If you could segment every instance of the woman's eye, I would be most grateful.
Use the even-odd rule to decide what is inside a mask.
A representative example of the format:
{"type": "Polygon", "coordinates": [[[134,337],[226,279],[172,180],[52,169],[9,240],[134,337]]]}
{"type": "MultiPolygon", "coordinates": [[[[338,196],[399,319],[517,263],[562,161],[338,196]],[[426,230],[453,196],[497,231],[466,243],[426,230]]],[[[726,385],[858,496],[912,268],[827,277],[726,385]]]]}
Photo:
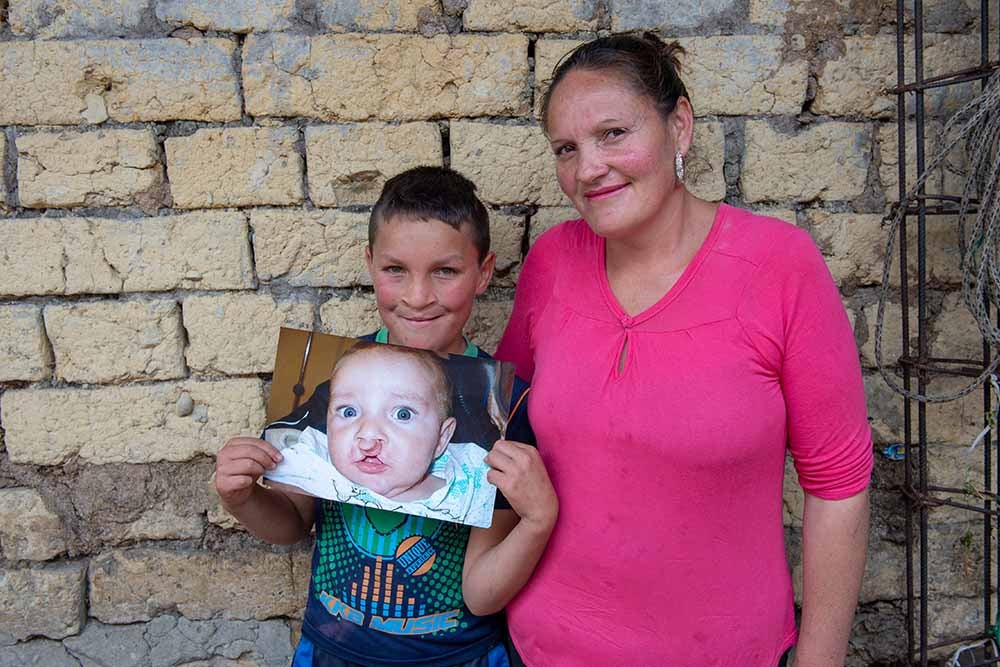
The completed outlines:
{"type": "Polygon", "coordinates": [[[339,408],[338,407],[337,412],[340,417],[349,419],[357,416],[358,412],[356,408],[352,406],[343,406],[339,408]]]}
{"type": "Polygon", "coordinates": [[[565,144],[558,146],[554,149],[554,153],[557,158],[566,157],[570,155],[575,147],[570,144],[565,144]]]}
{"type": "Polygon", "coordinates": [[[411,409],[404,407],[399,407],[394,410],[392,415],[395,420],[406,422],[412,420],[413,416],[413,413],[411,409]]]}
{"type": "Polygon", "coordinates": [[[609,139],[613,139],[625,134],[626,130],[623,128],[611,128],[606,131],[604,136],[609,139]]]}

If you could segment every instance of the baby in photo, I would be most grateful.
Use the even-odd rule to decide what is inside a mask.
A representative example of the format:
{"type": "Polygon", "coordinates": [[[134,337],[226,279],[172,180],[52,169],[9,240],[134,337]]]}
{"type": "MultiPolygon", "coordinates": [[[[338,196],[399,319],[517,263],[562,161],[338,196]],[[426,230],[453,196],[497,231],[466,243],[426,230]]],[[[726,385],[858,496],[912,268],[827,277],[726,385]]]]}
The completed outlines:
{"type": "Polygon", "coordinates": [[[450,443],[457,424],[452,412],[452,386],[441,358],[431,351],[361,341],[341,356],[331,375],[329,407],[327,413],[327,434],[307,427],[283,453],[285,460],[266,476],[270,480],[291,485],[318,497],[476,525],[489,526],[496,489],[486,481],[486,450],[474,443],[450,443]]]}

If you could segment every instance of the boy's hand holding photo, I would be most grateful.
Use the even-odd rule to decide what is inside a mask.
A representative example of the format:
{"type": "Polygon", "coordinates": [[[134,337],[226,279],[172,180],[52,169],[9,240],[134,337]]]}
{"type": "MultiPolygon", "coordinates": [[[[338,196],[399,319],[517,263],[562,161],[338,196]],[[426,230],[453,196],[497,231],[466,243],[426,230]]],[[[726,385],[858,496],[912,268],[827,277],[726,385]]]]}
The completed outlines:
{"type": "Polygon", "coordinates": [[[515,513],[519,516],[521,522],[527,522],[548,535],[553,528],[558,514],[558,500],[551,482],[537,449],[529,445],[509,440],[499,440],[494,445],[485,460],[491,469],[487,477],[507,499],[515,513]]]}
{"type": "Polygon", "coordinates": [[[269,443],[257,438],[241,436],[230,439],[217,454],[216,465],[215,488],[224,506],[231,514],[250,500],[259,479],[266,471],[274,468],[282,459],[281,453],[269,443]]]}

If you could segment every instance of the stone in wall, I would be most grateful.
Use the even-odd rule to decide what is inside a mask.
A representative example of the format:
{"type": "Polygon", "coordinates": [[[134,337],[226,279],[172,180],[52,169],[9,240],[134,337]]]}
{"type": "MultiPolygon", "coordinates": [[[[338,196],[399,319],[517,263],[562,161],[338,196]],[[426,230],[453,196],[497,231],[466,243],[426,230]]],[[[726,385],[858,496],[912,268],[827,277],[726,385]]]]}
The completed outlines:
{"type": "Polygon", "coordinates": [[[490,222],[491,249],[496,255],[495,270],[491,285],[509,287],[515,286],[521,265],[521,248],[526,226],[526,220],[524,215],[505,214],[490,211],[490,222]]]}
{"type": "Polygon", "coordinates": [[[854,213],[833,213],[818,209],[808,209],[806,218],[815,241],[822,251],[832,275],[840,286],[881,285],[883,269],[886,233],[882,226],[882,216],[878,215],[854,213]]]}
{"type": "Polygon", "coordinates": [[[310,211],[254,210],[251,215],[251,225],[254,235],[254,249],[258,275],[263,282],[282,280],[293,286],[348,286],[370,283],[364,258],[364,250],[367,245],[368,214],[339,211],[310,211]]]}
{"type": "Polygon", "coordinates": [[[78,563],[66,563],[46,567],[0,570],[0,645],[7,644],[34,636],[42,636],[54,639],[61,639],[79,632],[85,617],[85,566],[78,563]]]}
{"type": "Polygon", "coordinates": [[[61,518],[46,507],[44,500],[35,489],[28,488],[0,488],[0,543],[4,557],[9,560],[49,560],[65,552],[66,548],[65,534],[61,518]]]}
{"type": "Polygon", "coordinates": [[[784,26],[786,14],[790,11],[790,0],[750,0],[748,14],[751,23],[775,26],[784,26]]]}
{"type": "Polygon", "coordinates": [[[181,208],[210,208],[261,205],[286,205],[302,203],[304,196],[302,186],[303,162],[295,146],[299,136],[296,128],[269,128],[248,127],[200,129],[190,136],[168,138],[165,143],[169,176],[175,205],[181,208]]]}
{"type": "Polygon", "coordinates": [[[305,134],[310,199],[319,206],[371,205],[375,203],[386,180],[409,168],[422,165],[441,165],[443,158],[441,135],[437,126],[431,123],[407,123],[400,125],[371,123],[367,124],[306,127],[305,134]]]}
{"type": "Polygon", "coordinates": [[[173,300],[106,302],[79,302],[46,306],[44,311],[46,330],[51,341],[55,357],[55,376],[61,380],[78,383],[113,383],[135,380],[160,380],[181,378],[187,374],[184,362],[184,337],[178,305],[173,300]]]}
{"type": "Polygon", "coordinates": [[[267,2],[256,2],[252,0],[225,0],[208,3],[195,0],[156,0],[155,14],[158,19],[172,26],[191,26],[201,30],[240,33],[280,31],[289,29],[296,10],[295,0],[274,0],[267,2]]]}
{"type": "Polygon", "coordinates": [[[228,293],[217,295],[189,296],[183,302],[184,327],[188,334],[189,345],[186,354],[188,366],[195,372],[236,375],[272,372],[279,330],[282,326],[309,330],[313,328],[314,311],[312,303],[293,300],[279,300],[269,295],[253,293],[228,293]]]}
{"type": "Polygon", "coordinates": [[[129,526],[124,536],[125,540],[131,541],[152,540],[181,540],[200,539],[204,533],[204,526],[199,516],[183,516],[171,511],[150,510],[141,516],[129,526]]]}
{"type": "MultiPolygon", "coordinates": [[[[968,448],[983,428],[984,418],[981,389],[977,389],[970,394],[957,400],[938,404],[927,404],[928,443],[946,445],[968,448]]],[[[864,378],[871,425],[877,443],[897,443],[903,441],[903,429],[904,423],[902,398],[891,389],[877,373],[864,378]]],[[[957,391],[969,383],[971,378],[937,378],[929,384],[928,393],[934,395],[950,394],[957,391]]],[[[913,409],[911,415],[911,433],[917,434],[918,411],[913,409]]],[[[948,519],[947,512],[939,511],[942,522],[948,519]]],[[[944,459],[944,453],[938,457],[944,459]]],[[[897,385],[902,382],[897,378],[897,385]]],[[[941,474],[946,472],[943,468],[941,474]]]]}
{"type": "Polygon", "coordinates": [[[336,120],[411,120],[450,116],[470,116],[524,114],[529,108],[527,38],[522,35],[481,36],[463,35],[441,35],[430,38],[388,34],[307,36],[274,33],[249,36],[244,48],[243,69],[247,113],[256,116],[297,116],[336,120]]]}
{"type": "MultiPolygon", "coordinates": [[[[816,96],[811,110],[820,115],[889,118],[896,114],[896,96],[887,91],[897,85],[896,40],[894,35],[883,34],[872,36],[844,36],[844,54],[825,63],[818,77],[816,96]]],[[[965,69],[979,61],[978,38],[964,36],[925,34],[925,79],[942,73],[965,69]]],[[[928,91],[925,98],[926,110],[930,115],[950,113],[970,98],[971,87],[966,86],[940,88],[928,91]]],[[[912,58],[907,58],[906,82],[913,81],[912,58]]],[[[908,54],[915,52],[910,40],[904,50],[908,54]]]]}
{"type": "MultiPolygon", "coordinates": [[[[4,163],[6,159],[6,135],[0,130],[0,211],[4,211],[6,208],[7,189],[4,163]]],[[[0,5],[0,13],[2,13],[2,5],[0,5]]]]}
{"type": "Polygon", "coordinates": [[[691,148],[685,159],[685,186],[696,196],[711,201],[720,201],[726,196],[726,186],[724,174],[725,152],[725,130],[721,122],[697,121],[694,126],[691,148]]]}
{"type": "Polygon", "coordinates": [[[255,287],[247,221],[242,212],[206,212],[138,219],[62,218],[0,219],[0,231],[9,252],[0,255],[0,295],[25,296],[29,295],[163,291],[175,289],[246,289],[255,287]]]}
{"type": "Polygon", "coordinates": [[[930,352],[932,356],[937,357],[977,360],[982,359],[982,345],[983,337],[972,313],[966,304],[960,292],[953,292],[944,297],[940,313],[935,319],[931,328],[930,352]]]}
{"type": "Polygon", "coordinates": [[[49,39],[73,37],[121,37],[142,29],[143,24],[151,17],[151,0],[9,0],[8,19],[14,34],[41,39],[49,39]]]}
{"type": "MultiPolygon", "coordinates": [[[[888,366],[894,366],[903,352],[903,347],[901,339],[902,313],[899,303],[887,303],[885,309],[882,348],[882,356],[884,363],[888,366]]],[[[876,367],[874,347],[875,343],[878,304],[874,303],[866,306],[863,310],[868,329],[867,337],[864,343],[860,348],[861,362],[864,367],[876,367]]],[[[916,336],[916,323],[917,311],[915,303],[911,301],[909,309],[909,317],[911,336],[915,342],[916,336]]]]}
{"type": "Polygon", "coordinates": [[[540,207],[531,217],[529,225],[529,238],[530,244],[534,244],[538,237],[547,230],[565,221],[580,219],[580,214],[575,208],[568,206],[563,207],[540,207]]]}
{"type": "Polygon", "coordinates": [[[356,294],[348,298],[333,297],[320,306],[320,317],[324,332],[347,337],[354,337],[368,334],[378,329],[381,325],[374,298],[366,294],[356,294]]]}
{"type": "Polygon", "coordinates": [[[790,200],[800,202],[816,200],[847,200],[860,196],[865,188],[870,158],[870,139],[866,126],[859,124],[832,122],[820,123],[787,133],[776,130],[767,120],[749,120],[746,124],[746,145],[740,182],[745,199],[749,202],[790,200]]]}
{"type": "Polygon", "coordinates": [[[80,662],[69,654],[61,642],[44,639],[34,639],[29,641],[9,646],[0,646],[0,667],[80,667],[80,662]]]}
{"type": "Polygon", "coordinates": [[[534,112],[537,119],[541,120],[543,98],[551,83],[552,76],[555,68],[561,59],[572,50],[585,42],[581,40],[561,39],[539,39],[535,45],[535,88],[534,97],[535,101],[534,112]]]}
{"type": "Polygon", "coordinates": [[[514,0],[470,0],[463,14],[464,29],[471,31],[524,31],[544,33],[593,31],[597,29],[599,24],[598,2],[594,0],[535,0],[520,1],[514,0]]]}
{"type": "Polygon", "coordinates": [[[262,382],[255,378],[212,381],[188,381],[126,386],[111,386],[93,389],[58,388],[46,389],[31,388],[6,391],[0,399],[7,451],[11,462],[39,465],[57,465],[75,456],[84,461],[97,464],[120,463],[147,463],[155,461],[185,461],[199,455],[213,455],[231,436],[260,433],[264,415],[262,382]]]}
{"type": "Polygon", "coordinates": [[[88,578],[90,615],[105,623],[130,623],[150,620],[163,613],[175,611],[190,619],[203,620],[215,618],[263,620],[295,613],[302,604],[301,598],[295,596],[289,555],[258,548],[245,548],[224,552],[136,548],[101,554],[91,561],[88,578]]]}
{"type": "Polygon", "coordinates": [[[289,627],[285,621],[191,620],[182,616],[162,615],[152,619],[148,624],[110,625],[94,621],[88,624],[80,635],[66,640],[65,644],[71,653],[85,665],[113,665],[117,667],[173,667],[177,665],[196,665],[202,667],[276,667],[289,665],[292,655],[289,627]]]}
{"type": "Polygon", "coordinates": [[[465,330],[466,336],[484,350],[492,354],[496,349],[510,315],[513,301],[490,301],[480,298],[476,302],[465,330]]]}
{"type": "Polygon", "coordinates": [[[609,0],[610,4],[613,32],[643,29],[661,30],[668,34],[671,30],[696,28],[704,24],[723,19],[738,10],[740,4],[735,0],[677,0],[671,3],[664,3],[657,0],[609,0]]]}
{"type": "Polygon", "coordinates": [[[48,378],[51,373],[51,349],[45,334],[41,310],[39,306],[25,304],[21,305],[16,304],[7,306],[0,306],[0,328],[5,334],[0,341],[0,382],[19,381],[36,381],[48,378]]]}
{"type": "Polygon", "coordinates": [[[110,119],[119,122],[185,120],[220,122],[240,120],[241,114],[239,84],[233,62],[235,42],[227,39],[170,39],[35,42],[11,41],[0,44],[0,97],[6,101],[0,108],[0,124],[98,124],[110,119]]]}
{"type": "Polygon", "coordinates": [[[481,199],[494,204],[535,203],[541,205],[565,205],[569,202],[562,193],[555,176],[555,162],[548,141],[537,125],[507,125],[476,121],[452,121],[450,125],[451,151],[451,166],[475,182],[481,199]]]}
{"type": "Polygon", "coordinates": [[[350,2],[339,0],[316,0],[316,16],[318,24],[324,31],[335,32],[349,31],[354,32],[415,32],[437,24],[440,19],[440,6],[433,0],[357,0],[350,2]]]}
{"type": "Polygon", "coordinates": [[[163,171],[154,135],[151,131],[119,129],[90,132],[40,132],[19,135],[16,139],[18,158],[17,177],[21,205],[27,208],[55,208],[111,206],[126,206],[142,203],[149,198],[162,199],[164,186],[163,171]]]}

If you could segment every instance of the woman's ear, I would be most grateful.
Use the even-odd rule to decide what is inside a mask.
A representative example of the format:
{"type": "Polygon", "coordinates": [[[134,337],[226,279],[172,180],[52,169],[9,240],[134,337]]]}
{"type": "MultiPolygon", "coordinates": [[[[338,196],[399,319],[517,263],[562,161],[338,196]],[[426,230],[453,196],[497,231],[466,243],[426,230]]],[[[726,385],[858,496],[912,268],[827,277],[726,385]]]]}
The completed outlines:
{"type": "Polygon", "coordinates": [[[692,144],[694,118],[693,113],[693,108],[686,97],[679,97],[675,107],[668,120],[669,129],[676,149],[686,156],[690,149],[692,144]]]}

